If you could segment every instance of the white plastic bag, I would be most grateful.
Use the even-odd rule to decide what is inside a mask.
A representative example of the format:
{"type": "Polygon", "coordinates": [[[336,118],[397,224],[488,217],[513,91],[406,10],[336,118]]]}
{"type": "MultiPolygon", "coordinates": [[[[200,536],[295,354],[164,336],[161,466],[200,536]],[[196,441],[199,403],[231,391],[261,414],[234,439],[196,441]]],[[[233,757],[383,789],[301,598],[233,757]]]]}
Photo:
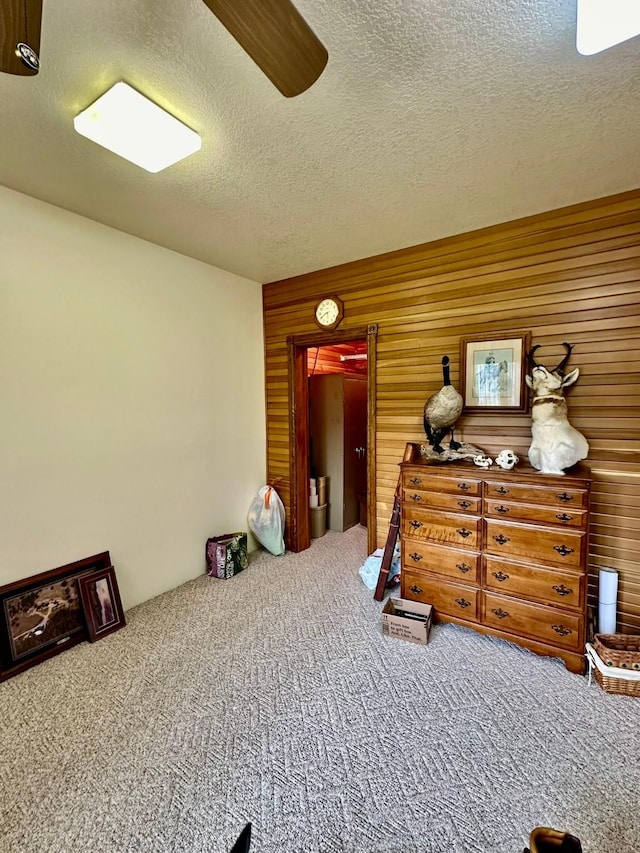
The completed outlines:
{"type": "MultiPolygon", "coordinates": [[[[384,548],[378,548],[370,556],[366,558],[365,563],[360,567],[359,572],[361,578],[364,584],[371,590],[375,590],[380,572],[384,548]]],[[[394,549],[389,574],[387,581],[387,585],[391,585],[396,577],[399,579],[400,569],[400,546],[398,541],[394,549]]]]}
{"type": "Polygon", "coordinates": [[[251,503],[248,514],[248,526],[259,542],[269,551],[276,556],[284,554],[285,550],[285,545],[283,536],[285,523],[285,508],[277,492],[270,486],[264,486],[259,491],[251,503]]]}

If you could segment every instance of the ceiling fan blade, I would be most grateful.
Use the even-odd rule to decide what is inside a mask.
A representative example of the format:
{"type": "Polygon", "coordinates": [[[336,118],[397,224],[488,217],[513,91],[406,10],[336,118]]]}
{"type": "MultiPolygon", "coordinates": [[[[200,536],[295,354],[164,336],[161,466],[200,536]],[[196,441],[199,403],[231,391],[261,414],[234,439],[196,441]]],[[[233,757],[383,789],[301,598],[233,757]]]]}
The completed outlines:
{"type": "Polygon", "coordinates": [[[38,57],[40,46],[42,10],[42,0],[0,0],[0,72],[20,75],[33,75],[38,73],[39,64],[38,57]]]}
{"type": "Polygon", "coordinates": [[[204,0],[207,6],[283,95],[287,97],[293,97],[303,92],[317,80],[326,65],[328,57],[327,51],[289,0],[204,0]]]}

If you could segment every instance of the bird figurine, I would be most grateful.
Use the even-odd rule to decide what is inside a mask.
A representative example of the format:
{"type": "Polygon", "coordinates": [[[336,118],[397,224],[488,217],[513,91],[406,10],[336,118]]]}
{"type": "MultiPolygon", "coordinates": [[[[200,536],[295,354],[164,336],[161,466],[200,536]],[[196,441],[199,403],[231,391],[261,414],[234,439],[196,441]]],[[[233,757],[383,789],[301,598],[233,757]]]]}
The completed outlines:
{"type": "Polygon", "coordinates": [[[444,355],[441,360],[443,372],[443,387],[429,397],[424,406],[424,428],[429,443],[435,452],[440,453],[445,452],[440,442],[449,431],[452,436],[449,445],[451,450],[458,450],[462,445],[453,439],[453,427],[463,409],[463,396],[450,384],[449,357],[444,355]]]}

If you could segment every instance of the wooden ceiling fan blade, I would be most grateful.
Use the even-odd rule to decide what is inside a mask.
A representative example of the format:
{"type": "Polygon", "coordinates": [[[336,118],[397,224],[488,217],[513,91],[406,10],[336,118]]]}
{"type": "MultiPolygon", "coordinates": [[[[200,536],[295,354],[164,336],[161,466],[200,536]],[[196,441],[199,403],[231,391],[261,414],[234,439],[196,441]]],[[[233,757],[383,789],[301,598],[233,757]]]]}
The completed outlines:
{"type": "Polygon", "coordinates": [[[289,0],[204,0],[207,6],[283,95],[287,97],[293,97],[303,92],[315,82],[325,68],[328,58],[327,51],[297,10],[289,0]]]}
{"type": "Polygon", "coordinates": [[[39,67],[38,55],[40,48],[42,9],[42,0],[0,0],[0,72],[27,76],[37,74],[39,67]]]}

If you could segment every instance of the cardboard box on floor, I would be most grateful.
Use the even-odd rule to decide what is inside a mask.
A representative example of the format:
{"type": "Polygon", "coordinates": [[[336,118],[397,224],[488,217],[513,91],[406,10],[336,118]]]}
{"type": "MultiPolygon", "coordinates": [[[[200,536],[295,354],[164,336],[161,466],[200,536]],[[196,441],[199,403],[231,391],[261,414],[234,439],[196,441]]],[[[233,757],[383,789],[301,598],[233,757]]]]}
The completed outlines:
{"type": "Polygon", "coordinates": [[[427,645],[432,619],[432,605],[425,604],[408,600],[390,597],[385,604],[382,611],[382,634],[415,643],[427,645]]]}

